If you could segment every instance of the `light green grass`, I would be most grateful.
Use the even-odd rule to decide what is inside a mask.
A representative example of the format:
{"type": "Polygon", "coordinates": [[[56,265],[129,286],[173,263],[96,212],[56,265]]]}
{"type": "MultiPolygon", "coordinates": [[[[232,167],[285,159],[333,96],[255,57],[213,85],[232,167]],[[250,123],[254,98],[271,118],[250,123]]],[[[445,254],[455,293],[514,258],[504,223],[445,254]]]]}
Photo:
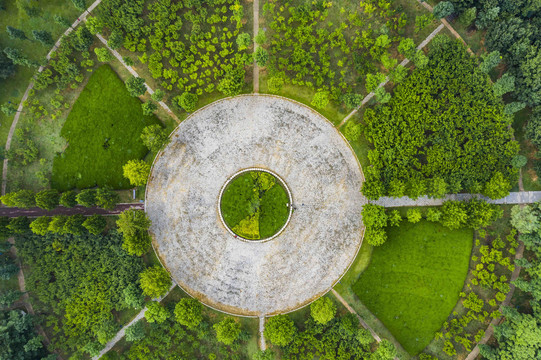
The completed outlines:
{"type": "Polygon", "coordinates": [[[123,177],[122,167],[128,160],[143,158],[149,150],[141,143],[140,134],[145,126],[159,122],[155,116],[143,116],[140,100],[129,95],[124,84],[117,75],[107,64],[96,70],[74,105],[60,134],[67,140],[69,145],[65,151],[54,159],[52,178],[52,187],[62,191],[73,188],[86,188],[96,186],[109,186],[116,189],[129,188],[131,184],[123,177]]]}
{"type": "Polygon", "coordinates": [[[415,225],[404,221],[400,227],[388,229],[388,239],[385,244],[374,249],[370,265],[354,286],[354,291],[373,314],[378,317],[394,336],[411,355],[416,354],[424,349],[431,341],[456,304],[467,275],[469,262],[473,241],[473,231],[469,229],[449,230],[438,224],[423,220],[415,225]]]}

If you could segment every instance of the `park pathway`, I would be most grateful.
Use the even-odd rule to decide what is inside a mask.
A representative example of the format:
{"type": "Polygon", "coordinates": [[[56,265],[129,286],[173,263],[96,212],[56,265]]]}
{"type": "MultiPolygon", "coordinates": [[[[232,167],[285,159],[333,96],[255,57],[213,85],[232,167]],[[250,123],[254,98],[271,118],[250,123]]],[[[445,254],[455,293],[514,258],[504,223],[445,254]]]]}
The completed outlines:
{"type": "Polygon", "coordinates": [[[259,325],[260,341],[259,345],[261,350],[264,351],[266,350],[266,343],[264,335],[265,325],[265,316],[260,316],[259,319],[259,325]]]}
{"type": "MultiPolygon", "coordinates": [[[[107,41],[99,32],[96,36],[106,47],[113,55],[130,73],[132,75],[136,77],[140,77],[133,67],[127,65],[120,54],[115,50],[111,48],[107,45],[107,41]]],[[[176,115],[172,111],[163,101],[158,101],[159,105],[178,123],[180,123],[180,121],[176,115]]],[[[154,94],[154,90],[145,82],[145,85],[150,95],[154,94]]]]}
{"type": "MultiPolygon", "coordinates": [[[[256,36],[259,30],[259,0],[254,0],[253,5],[253,26],[254,48],[254,54],[257,49],[258,45],[256,42],[256,36]]],[[[253,92],[257,94],[259,91],[259,67],[257,63],[254,58],[253,73],[253,92]]]]}
{"type": "Polygon", "coordinates": [[[18,208],[0,207],[0,217],[10,217],[8,218],[23,216],[33,218],[43,216],[68,215],[67,216],[79,214],[86,216],[96,215],[95,214],[108,216],[117,215],[124,211],[129,209],[144,210],[144,203],[122,203],[116,205],[114,209],[108,210],[97,207],[85,207],[80,205],[70,208],[60,206],[52,210],[46,210],[35,207],[26,209],[18,208]]]}
{"type": "MultiPolygon", "coordinates": [[[[92,360],[96,360],[99,359],[116,345],[125,335],[126,329],[135,323],[143,318],[147,309],[145,306],[129,323],[122,327],[122,328],[104,347],[100,352],[99,355],[93,357],[92,360]]],[[[160,297],[152,300],[160,302],[176,287],[176,284],[173,282],[172,286],[169,289],[166,294],[160,297]]]]}
{"type": "MultiPolygon", "coordinates": [[[[60,37],[46,56],[47,61],[51,59],[51,54],[60,46],[62,39],[70,34],[81,22],[86,21],[87,16],[101,3],[101,0],[96,0],[93,4],[88,7],[76,20],[60,37]]],[[[32,90],[35,82],[31,81],[26,90],[19,104],[8,134],[5,147],[6,154],[10,149],[12,138],[24,106],[24,103],[27,99],[31,90],[32,90]]],[[[9,160],[6,158],[3,162],[2,183],[1,194],[5,196],[7,183],[8,165],[9,160]]],[[[40,66],[37,73],[41,73],[45,68],[44,66],[40,66]]]]}
{"type": "MultiPolygon", "coordinates": [[[[338,126],[339,129],[342,126],[355,114],[375,96],[374,90],[372,91],[362,100],[361,104],[349,113],[341,122],[338,126]]],[[[426,46],[445,26],[441,24],[426,38],[418,45],[416,49],[420,50],[426,46]]],[[[383,82],[379,84],[377,88],[383,87],[391,80],[388,75],[383,82]]],[[[410,61],[410,59],[406,58],[398,65],[405,67],[410,61]]]]}
{"type": "Polygon", "coordinates": [[[501,199],[493,200],[477,194],[451,194],[447,195],[443,198],[431,198],[427,196],[422,196],[416,199],[412,199],[406,196],[398,198],[390,197],[380,197],[379,199],[370,201],[370,203],[387,207],[425,206],[441,206],[444,202],[449,200],[464,201],[474,198],[477,198],[485,200],[490,203],[503,205],[508,204],[529,204],[541,201],[541,191],[522,191],[518,192],[512,192],[507,196],[501,199]]]}

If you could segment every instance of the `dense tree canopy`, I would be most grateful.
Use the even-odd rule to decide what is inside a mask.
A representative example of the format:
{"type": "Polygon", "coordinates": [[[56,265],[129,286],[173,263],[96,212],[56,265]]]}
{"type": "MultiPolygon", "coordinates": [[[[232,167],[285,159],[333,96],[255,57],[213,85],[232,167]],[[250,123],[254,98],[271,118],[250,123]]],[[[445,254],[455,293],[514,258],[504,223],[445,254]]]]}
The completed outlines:
{"type": "Polygon", "coordinates": [[[517,178],[517,171],[509,164],[518,151],[518,144],[512,140],[512,131],[508,128],[511,120],[503,112],[503,104],[493,93],[488,76],[479,70],[475,59],[471,58],[460,43],[441,38],[436,40],[429,54],[429,65],[424,69],[416,69],[409,78],[397,86],[391,101],[386,105],[366,110],[364,118],[366,125],[366,137],[375,147],[367,154],[373,168],[366,171],[366,181],[363,187],[364,194],[370,198],[376,198],[389,191],[391,182],[396,179],[407,185],[406,196],[415,197],[427,193],[427,180],[437,176],[443,179],[447,185],[447,191],[454,193],[464,190],[476,193],[481,192],[497,197],[505,195],[517,178]]]}

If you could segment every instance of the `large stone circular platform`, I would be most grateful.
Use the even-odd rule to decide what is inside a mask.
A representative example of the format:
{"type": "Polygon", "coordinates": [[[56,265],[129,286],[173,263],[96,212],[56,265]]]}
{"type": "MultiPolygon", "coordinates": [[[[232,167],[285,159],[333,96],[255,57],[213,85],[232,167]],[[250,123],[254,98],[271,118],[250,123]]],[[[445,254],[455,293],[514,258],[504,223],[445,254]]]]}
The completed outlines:
{"type": "Polygon", "coordinates": [[[303,105],[280,97],[259,95],[247,95],[221,100],[201,109],[182,122],[171,136],[170,142],[155,160],[147,187],[145,209],[152,221],[151,232],[154,248],[163,265],[169,270],[174,281],[190,294],[209,306],[228,313],[246,316],[272,315],[291,311],[309,303],[328,291],[347,270],[354,259],[362,242],[363,225],[360,213],[365,200],[360,191],[363,178],[360,166],[350,147],[334,126],[318,113],[303,105]],[[278,174],[287,184],[291,192],[295,209],[287,226],[276,238],[266,242],[247,242],[234,237],[221,223],[218,210],[220,190],[229,177],[242,169],[251,167],[268,169],[278,174]]]}

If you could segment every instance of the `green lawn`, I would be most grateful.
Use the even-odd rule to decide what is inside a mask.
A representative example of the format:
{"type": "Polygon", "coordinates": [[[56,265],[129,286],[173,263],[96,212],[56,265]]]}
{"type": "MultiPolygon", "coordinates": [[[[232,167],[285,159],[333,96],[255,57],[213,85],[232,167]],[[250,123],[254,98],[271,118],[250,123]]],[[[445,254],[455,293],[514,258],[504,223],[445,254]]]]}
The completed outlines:
{"type": "Polygon", "coordinates": [[[383,323],[408,352],[413,355],[423,350],[431,341],[456,304],[466,279],[473,240],[473,231],[469,229],[449,230],[438,224],[423,220],[415,225],[404,221],[400,227],[388,229],[388,241],[380,247],[374,248],[370,265],[363,273],[353,288],[358,297],[383,323]]]}
{"type": "Polygon", "coordinates": [[[160,122],[155,116],[143,116],[140,100],[129,95],[123,82],[107,64],[96,70],[74,105],[60,134],[67,140],[69,145],[65,151],[54,158],[51,186],[62,191],[73,188],[86,188],[96,186],[110,186],[115,189],[130,188],[130,183],[123,177],[122,167],[128,160],[143,158],[148,151],[139,138],[144,126],[160,122]]]}
{"type": "Polygon", "coordinates": [[[265,172],[251,171],[239,175],[228,184],[222,196],[220,204],[223,218],[225,222],[233,232],[246,239],[256,240],[271,237],[283,227],[289,215],[289,209],[287,205],[289,198],[285,190],[274,176],[265,172]]]}

